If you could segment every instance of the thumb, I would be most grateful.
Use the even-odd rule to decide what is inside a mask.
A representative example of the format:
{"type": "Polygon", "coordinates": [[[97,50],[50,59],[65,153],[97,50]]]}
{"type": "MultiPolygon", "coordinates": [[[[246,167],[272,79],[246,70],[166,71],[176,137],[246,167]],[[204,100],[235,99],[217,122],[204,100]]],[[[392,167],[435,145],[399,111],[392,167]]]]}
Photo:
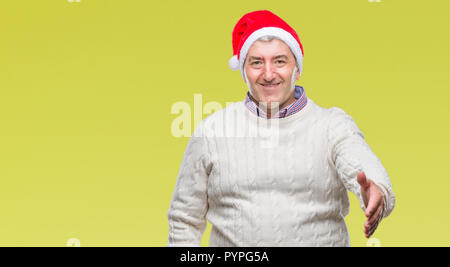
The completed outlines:
{"type": "Polygon", "coordinates": [[[357,177],[357,181],[363,189],[367,189],[369,186],[369,182],[368,182],[364,172],[362,171],[358,173],[357,177]]]}

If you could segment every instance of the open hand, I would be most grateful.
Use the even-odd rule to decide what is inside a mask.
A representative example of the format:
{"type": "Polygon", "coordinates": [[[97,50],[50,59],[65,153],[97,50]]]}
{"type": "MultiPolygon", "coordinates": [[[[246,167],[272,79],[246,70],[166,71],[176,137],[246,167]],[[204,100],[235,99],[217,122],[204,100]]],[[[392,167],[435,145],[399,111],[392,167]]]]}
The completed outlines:
{"type": "Polygon", "coordinates": [[[365,214],[367,220],[364,225],[364,231],[366,238],[369,238],[375,231],[378,225],[382,218],[382,213],[384,206],[384,194],[382,190],[372,181],[366,177],[365,173],[362,171],[357,174],[357,181],[361,187],[361,192],[364,203],[366,207],[365,214]]]}

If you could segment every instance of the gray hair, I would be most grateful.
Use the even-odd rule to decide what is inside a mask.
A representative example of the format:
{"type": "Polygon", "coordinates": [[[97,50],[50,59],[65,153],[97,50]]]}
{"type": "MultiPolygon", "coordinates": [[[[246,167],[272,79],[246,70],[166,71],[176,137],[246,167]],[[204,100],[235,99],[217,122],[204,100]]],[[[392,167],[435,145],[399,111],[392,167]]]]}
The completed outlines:
{"type": "Polygon", "coordinates": [[[272,41],[273,39],[277,39],[282,41],[278,36],[270,35],[266,35],[259,37],[256,41],[260,40],[261,41],[272,41]]]}

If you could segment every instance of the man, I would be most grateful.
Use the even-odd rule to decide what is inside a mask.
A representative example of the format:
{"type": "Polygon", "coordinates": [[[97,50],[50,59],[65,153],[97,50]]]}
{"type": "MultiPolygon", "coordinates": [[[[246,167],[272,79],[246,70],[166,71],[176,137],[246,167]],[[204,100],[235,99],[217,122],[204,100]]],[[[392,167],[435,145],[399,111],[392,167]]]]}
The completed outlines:
{"type": "Polygon", "coordinates": [[[348,190],[355,193],[367,218],[363,229],[368,239],[374,232],[382,219],[391,213],[395,204],[395,198],[388,175],[377,156],[373,153],[353,119],[339,107],[322,108],[306,97],[304,87],[294,85],[302,73],[303,48],[296,32],[285,22],[270,11],[262,10],[246,14],[238,22],[233,31],[233,48],[234,54],[229,63],[233,70],[239,69],[249,89],[245,100],[234,103],[204,119],[195,130],[185,152],[168,213],[169,227],[168,246],[199,246],[208,219],[213,226],[210,239],[210,246],[349,246],[350,242],[344,218],[349,212],[348,190]],[[261,140],[276,137],[276,145],[263,146],[261,140]],[[250,134],[263,130],[267,135],[250,134]]]}

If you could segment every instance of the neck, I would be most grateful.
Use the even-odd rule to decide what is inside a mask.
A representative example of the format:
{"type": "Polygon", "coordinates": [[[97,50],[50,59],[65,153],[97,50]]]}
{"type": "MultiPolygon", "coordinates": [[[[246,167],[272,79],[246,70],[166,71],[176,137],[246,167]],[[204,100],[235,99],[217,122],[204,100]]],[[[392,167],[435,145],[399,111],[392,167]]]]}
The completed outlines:
{"type": "MultiPolygon", "coordinates": [[[[279,105],[278,111],[279,110],[281,110],[286,107],[293,103],[296,99],[294,96],[295,90],[292,90],[288,99],[279,105]]],[[[270,102],[267,106],[267,110],[266,112],[267,118],[271,118],[271,115],[275,115],[276,114],[272,114],[272,110],[276,109],[274,108],[276,107],[271,107],[271,103],[270,102]]],[[[251,100],[259,107],[260,107],[260,102],[253,97],[251,93],[249,95],[251,100]]]]}

